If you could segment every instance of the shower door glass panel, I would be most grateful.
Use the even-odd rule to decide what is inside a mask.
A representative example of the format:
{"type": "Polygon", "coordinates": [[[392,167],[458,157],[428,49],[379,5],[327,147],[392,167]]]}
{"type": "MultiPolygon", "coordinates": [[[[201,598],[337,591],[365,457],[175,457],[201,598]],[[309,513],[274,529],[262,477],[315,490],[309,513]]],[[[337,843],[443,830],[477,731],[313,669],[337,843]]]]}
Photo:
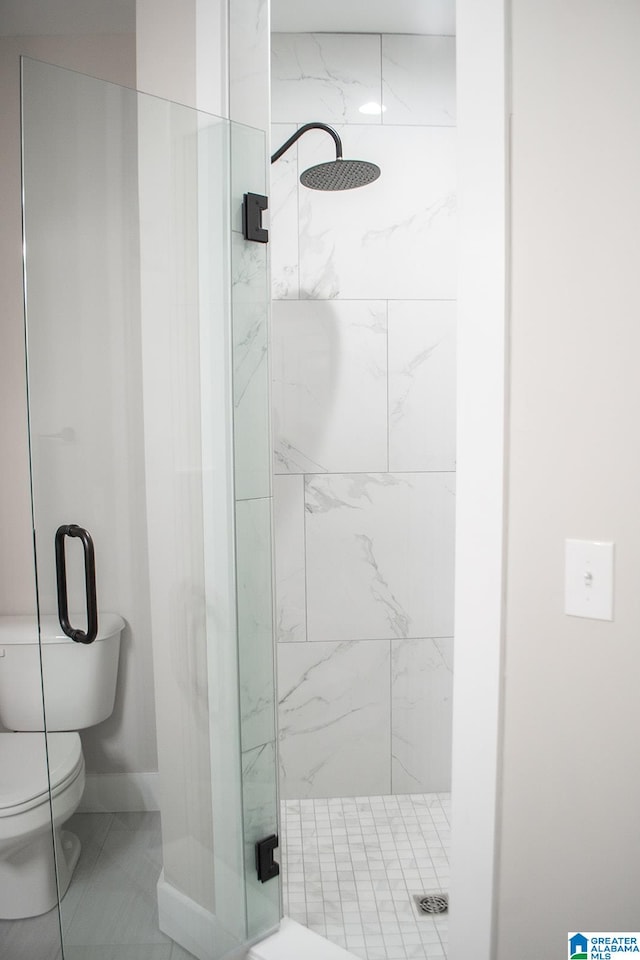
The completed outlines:
{"type": "Polygon", "coordinates": [[[244,184],[252,184],[251,193],[266,194],[265,140],[261,131],[234,123],[230,132],[232,165],[232,293],[235,510],[242,763],[244,844],[248,934],[251,939],[276,923],[280,913],[280,890],[278,880],[259,881],[255,867],[255,844],[276,832],[278,822],[273,632],[271,497],[271,454],[268,345],[269,337],[270,287],[267,268],[267,244],[244,240],[240,214],[244,184]]]}
{"type": "MultiPolygon", "coordinates": [[[[266,258],[238,233],[240,193],[264,189],[265,136],[216,117],[36,61],[23,61],[23,143],[26,299],[32,476],[39,605],[42,613],[58,615],[54,535],[61,525],[76,524],[90,532],[94,544],[99,628],[113,612],[124,619],[113,712],[108,718],[81,731],[86,770],[85,797],[65,827],[81,838],[82,854],[61,905],[64,957],[84,960],[92,954],[118,957],[218,959],[277,926],[279,915],[279,880],[257,884],[252,843],[276,829],[269,462],[259,452],[268,449],[266,258]]],[[[79,538],[66,539],[66,580],[71,624],[86,630],[85,572],[79,538]]],[[[44,674],[45,706],[60,680],[53,668],[44,674]]],[[[70,654],[89,657],[92,645],[70,643],[70,654]]]]}

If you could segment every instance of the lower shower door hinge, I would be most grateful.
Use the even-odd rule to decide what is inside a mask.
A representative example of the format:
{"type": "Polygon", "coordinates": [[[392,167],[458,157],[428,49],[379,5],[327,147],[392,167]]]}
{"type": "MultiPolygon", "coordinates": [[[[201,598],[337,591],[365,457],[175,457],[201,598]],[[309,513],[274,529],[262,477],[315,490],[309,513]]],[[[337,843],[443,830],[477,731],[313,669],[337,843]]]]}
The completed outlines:
{"type": "Polygon", "coordinates": [[[269,238],[268,231],[262,225],[262,212],[268,209],[268,197],[252,193],[244,194],[242,213],[243,233],[244,239],[262,243],[267,243],[269,238]]]}
{"type": "Polygon", "coordinates": [[[280,871],[279,865],[273,858],[274,850],[279,846],[277,834],[273,834],[255,844],[255,849],[256,867],[258,879],[263,883],[278,876],[280,871]]]}

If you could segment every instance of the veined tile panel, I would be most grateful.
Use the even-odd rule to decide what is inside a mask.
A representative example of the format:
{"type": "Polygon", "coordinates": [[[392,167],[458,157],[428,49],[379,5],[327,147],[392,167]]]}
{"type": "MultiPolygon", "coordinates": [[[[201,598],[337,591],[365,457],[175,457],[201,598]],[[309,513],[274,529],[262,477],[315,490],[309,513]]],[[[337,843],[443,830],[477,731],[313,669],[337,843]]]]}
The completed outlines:
{"type": "Polygon", "coordinates": [[[389,350],[389,468],[394,471],[455,471],[456,459],[455,423],[456,419],[456,330],[455,326],[456,304],[452,301],[390,301],[388,310],[389,350]]]}
{"type": "MultiPolygon", "coordinates": [[[[408,126],[393,127],[351,125],[339,128],[346,158],[366,159],[380,165],[381,177],[366,188],[333,193],[310,190],[300,190],[300,296],[311,299],[452,299],[456,297],[455,129],[408,126]]],[[[299,141],[299,163],[301,170],[332,157],[320,133],[313,131],[299,141]]]]}
{"type": "Polygon", "coordinates": [[[255,843],[274,833],[278,833],[277,772],[275,742],[270,742],[242,754],[245,870],[247,899],[247,917],[248,933],[250,938],[275,926],[280,916],[280,881],[274,880],[263,884],[257,877],[255,862],[255,843]]]}
{"type": "Polygon", "coordinates": [[[312,641],[438,636],[453,635],[454,515],[455,475],[450,473],[398,474],[356,474],[307,477],[305,491],[308,639],[312,641]]]}
{"type": "MultiPolygon", "coordinates": [[[[270,216],[272,297],[276,299],[299,298],[298,214],[298,175],[297,156],[298,146],[296,142],[288,151],[271,166],[270,216]]],[[[297,124],[273,124],[272,130],[271,155],[297,130],[297,124]]]]}
{"type": "Polygon", "coordinates": [[[302,123],[317,120],[332,123],[380,123],[380,116],[360,113],[361,106],[372,102],[381,103],[381,59],[380,36],[369,34],[296,34],[274,33],[271,40],[272,56],[272,118],[274,122],[291,121],[302,123]]]}
{"type": "Polygon", "coordinates": [[[385,641],[329,643],[330,642],[283,644],[278,645],[279,704],[279,732],[282,794],[285,798],[363,795],[390,792],[390,734],[389,643],[385,641]]]}
{"type": "Polygon", "coordinates": [[[300,475],[281,475],[274,477],[274,527],[275,561],[276,627],[276,637],[279,642],[306,641],[306,603],[304,525],[304,478],[300,475]]]}
{"type": "Polygon", "coordinates": [[[391,644],[392,692],[392,793],[431,792],[450,791],[452,732],[452,664],[453,642],[451,638],[393,640],[391,644]]]}
{"type": "Polygon", "coordinates": [[[387,378],[386,303],[377,301],[279,301],[273,303],[273,389],[275,468],[277,473],[374,471],[387,470],[387,378]]]}
{"type": "Polygon", "coordinates": [[[382,35],[383,114],[382,119],[383,124],[455,125],[456,119],[455,74],[455,37],[398,35],[382,35]]]}
{"type": "Polygon", "coordinates": [[[261,194],[267,193],[267,181],[266,160],[267,138],[264,132],[238,123],[230,124],[228,135],[230,143],[231,215],[231,230],[243,234],[242,209],[244,193],[251,192],[261,194]]]}
{"type": "Polygon", "coordinates": [[[264,130],[268,129],[270,108],[269,99],[268,55],[269,45],[269,17],[267,0],[232,0],[229,4],[229,80],[230,116],[232,120],[264,130]]]}
{"type": "Polygon", "coordinates": [[[269,367],[267,358],[269,298],[265,245],[246,241],[241,235],[232,232],[232,276],[233,386],[234,424],[235,494],[237,500],[267,497],[271,496],[271,443],[269,417],[269,367]]]}
{"type": "Polygon", "coordinates": [[[270,499],[239,501],[236,505],[236,528],[238,629],[240,688],[241,732],[242,751],[246,751],[273,740],[275,736],[275,692],[272,627],[271,536],[270,499]]]}

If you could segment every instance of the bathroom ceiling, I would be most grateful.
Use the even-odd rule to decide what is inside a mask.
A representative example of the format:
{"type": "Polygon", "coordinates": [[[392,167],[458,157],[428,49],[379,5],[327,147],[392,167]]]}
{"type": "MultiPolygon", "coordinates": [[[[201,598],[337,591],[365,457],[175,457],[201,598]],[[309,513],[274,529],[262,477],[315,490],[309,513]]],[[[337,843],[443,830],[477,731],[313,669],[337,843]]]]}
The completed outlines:
{"type": "Polygon", "coordinates": [[[45,36],[135,33],[135,0],[51,0],[0,0],[0,36],[45,36]]]}
{"type": "Polygon", "coordinates": [[[455,0],[363,0],[314,0],[271,0],[271,27],[274,32],[362,32],[385,33],[423,33],[445,35],[455,35],[455,0]]]}

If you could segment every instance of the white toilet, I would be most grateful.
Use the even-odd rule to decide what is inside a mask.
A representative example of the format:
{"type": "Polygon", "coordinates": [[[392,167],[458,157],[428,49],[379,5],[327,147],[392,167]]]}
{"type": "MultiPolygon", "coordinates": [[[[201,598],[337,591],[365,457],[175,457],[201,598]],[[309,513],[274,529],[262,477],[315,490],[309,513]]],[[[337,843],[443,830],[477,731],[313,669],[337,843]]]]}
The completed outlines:
{"type": "Polygon", "coordinates": [[[78,730],[104,721],[113,712],[121,634],[125,622],[115,614],[99,614],[99,631],[95,642],[86,645],[72,641],[62,631],[55,617],[41,617],[42,659],[47,737],[43,735],[42,687],[40,683],[40,652],[36,622],[33,617],[0,617],[0,723],[11,732],[0,733],[0,919],[18,919],[39,915],[52,909],[67,890],[80,854],[80,841],[71,832],[60,829],[80,804],[85,782],[85,767],[78,730]],[[56,851],[54,858],[51,830],[52,811],[56,851]]]}

